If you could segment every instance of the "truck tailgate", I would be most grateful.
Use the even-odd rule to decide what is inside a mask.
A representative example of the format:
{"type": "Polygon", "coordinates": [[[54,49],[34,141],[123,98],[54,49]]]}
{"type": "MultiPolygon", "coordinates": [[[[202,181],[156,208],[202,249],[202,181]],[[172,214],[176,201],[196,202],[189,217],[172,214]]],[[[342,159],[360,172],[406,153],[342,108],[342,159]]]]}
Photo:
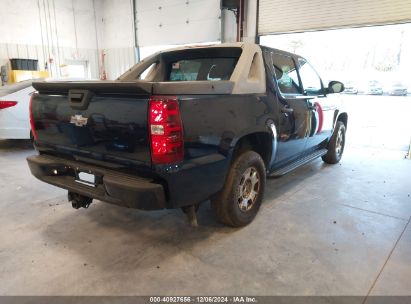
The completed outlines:
{"type": "Polygon", "coordinates": [[[148,101],[151,93],[151,84],[147,83],[92,82],[62,82],[48,83],[42,82],[32,84],[38,93],[33,96],[31,107],[32,111],[32,117],[37,135],[36,141],[39,148],[44,147],[58,151],[100,160],[118,161],[127,160],[143,164],[150,165],[150,151],[147,124],[148,101]]]}

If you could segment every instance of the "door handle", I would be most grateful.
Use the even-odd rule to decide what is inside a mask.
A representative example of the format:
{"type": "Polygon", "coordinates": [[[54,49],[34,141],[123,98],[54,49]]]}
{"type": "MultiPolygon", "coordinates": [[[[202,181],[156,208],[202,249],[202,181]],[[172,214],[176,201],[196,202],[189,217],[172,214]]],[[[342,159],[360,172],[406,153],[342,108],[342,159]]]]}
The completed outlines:
{"type": "Polygon", "coordinates": [[[294,109],[288,106],[284,106],[281,110],[282,113],[289,114],[293,113],[294,110],[292,110],[294,109]]]}

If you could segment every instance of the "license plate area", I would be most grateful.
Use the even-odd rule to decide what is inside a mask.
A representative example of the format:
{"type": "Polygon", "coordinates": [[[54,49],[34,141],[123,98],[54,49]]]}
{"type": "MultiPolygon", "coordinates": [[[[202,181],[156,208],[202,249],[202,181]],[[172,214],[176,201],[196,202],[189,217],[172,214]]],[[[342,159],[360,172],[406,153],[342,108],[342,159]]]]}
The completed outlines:
{"type": "Polygon", "coordinates": [[[96,187],[96,177],[94,174],[86,172],[79,171],[76,173],[76,177],[75,181],[78,183],[91,187],[96,187]]]}

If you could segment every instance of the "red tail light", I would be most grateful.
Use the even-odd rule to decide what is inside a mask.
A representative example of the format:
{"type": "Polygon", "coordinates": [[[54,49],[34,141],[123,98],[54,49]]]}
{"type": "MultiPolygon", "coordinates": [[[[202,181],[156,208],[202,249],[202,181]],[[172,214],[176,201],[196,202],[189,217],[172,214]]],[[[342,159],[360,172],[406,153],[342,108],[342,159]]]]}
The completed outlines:
{"type": "Polygon", "coordinates": [[[32,105],[33,97],[36,95],[33,93],[30,98],[29,107],[29,116],[31,129],[34,140],[37,140],[37,134],[35,129],[35,125],[33,117],[32,109],[32,105]]]}
{"type": "Polygon", "coordinates": [[[17,102],[15,101],[0,101],[0,110],[15,106],[16,104],[17,106],[17,102]]]}
{"type": "Polygon", "coordinates": [[[174,96],[151,96],[149,103],[149,130],[151,145],[151,158],[153,163],[158,164],[167,164],[182,161],[184,156],[183,137],[183,130],[177,98],[174,96]]]}

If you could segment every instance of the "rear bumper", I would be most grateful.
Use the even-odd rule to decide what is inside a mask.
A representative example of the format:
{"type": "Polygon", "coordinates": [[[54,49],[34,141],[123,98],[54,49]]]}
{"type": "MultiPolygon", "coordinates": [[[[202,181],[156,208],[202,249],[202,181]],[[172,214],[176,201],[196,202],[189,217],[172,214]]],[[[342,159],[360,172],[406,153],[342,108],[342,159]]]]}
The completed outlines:
{"type": "Polygon", "coordinates": [[[161,184],[154,183],[153,180],[117,172],[113,170],[56,157],[45,155],[35,155],[27,158],[28,164],[32,174],[40,180],[64,189],[86,196],[117,205],[132,208],[147,210],[165,209],[167,205],[164,188],[161,184]],[[96,175],[96,182],[95,186],[89,186],[76,182],[76,177],[79,172],[86,172],[96,175]]]}

